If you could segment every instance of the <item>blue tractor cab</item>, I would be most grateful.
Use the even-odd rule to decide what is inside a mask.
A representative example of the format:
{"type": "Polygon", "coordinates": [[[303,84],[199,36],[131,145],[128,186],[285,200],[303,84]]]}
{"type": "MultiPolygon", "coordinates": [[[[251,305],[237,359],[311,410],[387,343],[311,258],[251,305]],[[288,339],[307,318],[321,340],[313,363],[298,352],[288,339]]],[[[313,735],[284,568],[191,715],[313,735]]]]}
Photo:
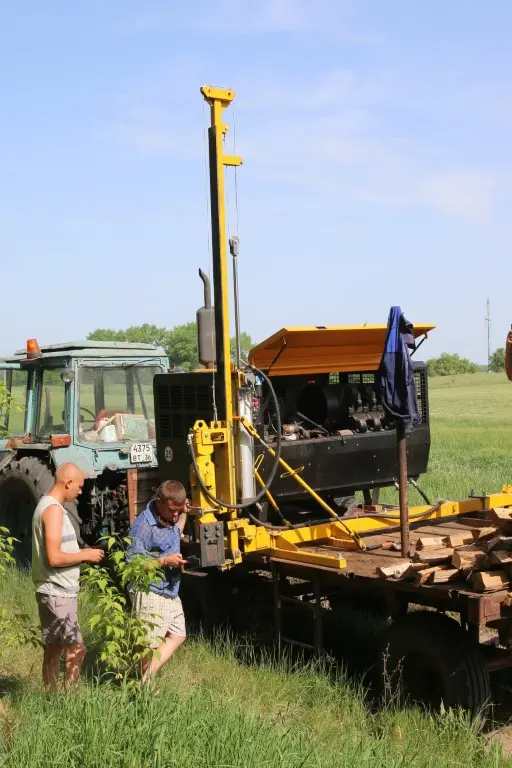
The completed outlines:
{"type": "Polygon", "coordinates": [[[72,509],[83,540],[91,543],[109,532],[123,533],[151,495],[158,482],[155,440],[153,377],[169,371],[169,361],[163,348],[147,344],[94,341],[64,343],[40,347],[34,339],[27,341],[27,347],[0,361],[0,384],[4,387],[3,406],[0,416],[0,524],[6,526],[18,540],[18,561],[30,559],[32,513],[40,497],[49,491],[58,465],[71,461],[83,469],[86,479],[83,492],[72,509]]]}

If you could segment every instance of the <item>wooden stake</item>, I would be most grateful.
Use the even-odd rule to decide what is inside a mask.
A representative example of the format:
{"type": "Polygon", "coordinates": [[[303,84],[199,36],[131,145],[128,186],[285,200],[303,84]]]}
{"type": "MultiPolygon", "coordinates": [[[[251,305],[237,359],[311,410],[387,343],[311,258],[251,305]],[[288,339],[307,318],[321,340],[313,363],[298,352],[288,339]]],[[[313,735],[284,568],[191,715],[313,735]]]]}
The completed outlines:
{"type": "Polygon", "coordinates": [[[397,421],[396,427],[397,445],[397,453],[399,473],[399,497],[400,519],[401,551],[402,557],[409,557],[410,551],[408,508],[408,484],[407,461],[407,443],[404,424],[397,421]]]}

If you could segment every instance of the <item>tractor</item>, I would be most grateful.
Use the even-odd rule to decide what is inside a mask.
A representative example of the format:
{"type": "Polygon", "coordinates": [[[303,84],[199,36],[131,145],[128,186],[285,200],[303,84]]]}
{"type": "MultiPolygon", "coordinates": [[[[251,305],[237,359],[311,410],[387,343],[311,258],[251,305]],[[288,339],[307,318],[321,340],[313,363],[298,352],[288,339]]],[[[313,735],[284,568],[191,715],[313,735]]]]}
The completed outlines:
{"type": "Polygon", "coordinates": [[[74,462],[85,472],[84,490],[75,504],[69,507],[83,541],[91,544],[107,534],[127,532],[131,522],[148,501],[158,480],[155,439],[153,376],[169,371],[169,361],[163,348],[148,344],[94,341],[63,343],[40,347],[35,339],[30,339],[24,349],[0,361],[0,380],[4,385],[4,405],[0,419],[0,525],[6,526],[17,540],[16,557],[19,564],[28,564],[31,554],[31,525],[32,515],[39,498],[51,489],[57,467],[66,462],[74,462]]]}

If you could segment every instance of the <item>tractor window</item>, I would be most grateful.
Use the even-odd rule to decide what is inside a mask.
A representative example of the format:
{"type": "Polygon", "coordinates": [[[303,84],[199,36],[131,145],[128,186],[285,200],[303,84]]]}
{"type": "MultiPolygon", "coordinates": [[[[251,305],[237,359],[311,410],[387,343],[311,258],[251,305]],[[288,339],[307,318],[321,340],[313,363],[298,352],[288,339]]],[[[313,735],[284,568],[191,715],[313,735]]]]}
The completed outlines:
{"type": "Polygon", "coordinates": [[[21,436],[25,434],[25,418],[28,376],[28,371],[6,369],[0,369],[0,438],[4,437],[21,436]]]}
{"type": "Polygon", "coordinates": [[[49,436],[53,434],[65,434],[68,430],[66,426],[65,384],[61,379],[59,370],[43,370],[39,411],[38,428],[38,436],[49,436]]]}
{"type": "Polygon", "coordinates": [[[83,366],[80,373],[80,420],[79,429],[82,440],[100,443],[122,441],[146,440],[154,438],[153,376],[163,370],[158,366],[128,365],[115,367],[83,366]]]}

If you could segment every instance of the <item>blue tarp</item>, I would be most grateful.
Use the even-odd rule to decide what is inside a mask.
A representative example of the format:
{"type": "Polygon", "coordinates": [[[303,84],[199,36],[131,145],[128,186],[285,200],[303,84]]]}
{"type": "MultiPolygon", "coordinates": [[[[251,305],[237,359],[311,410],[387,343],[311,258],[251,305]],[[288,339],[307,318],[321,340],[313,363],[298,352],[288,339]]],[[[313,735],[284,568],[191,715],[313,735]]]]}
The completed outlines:
{"type": "Polygon", "coordinates": [[[388,414],[399,423],[403,424],[407,433],[415,425],[420,423],[413,367],[409,354],[409,349],[415,349],[413,326],[404,317],[400,307],[395,306],[390,309],[384,350],[378,372],[378,378],[384,407],[388,414]]]}

